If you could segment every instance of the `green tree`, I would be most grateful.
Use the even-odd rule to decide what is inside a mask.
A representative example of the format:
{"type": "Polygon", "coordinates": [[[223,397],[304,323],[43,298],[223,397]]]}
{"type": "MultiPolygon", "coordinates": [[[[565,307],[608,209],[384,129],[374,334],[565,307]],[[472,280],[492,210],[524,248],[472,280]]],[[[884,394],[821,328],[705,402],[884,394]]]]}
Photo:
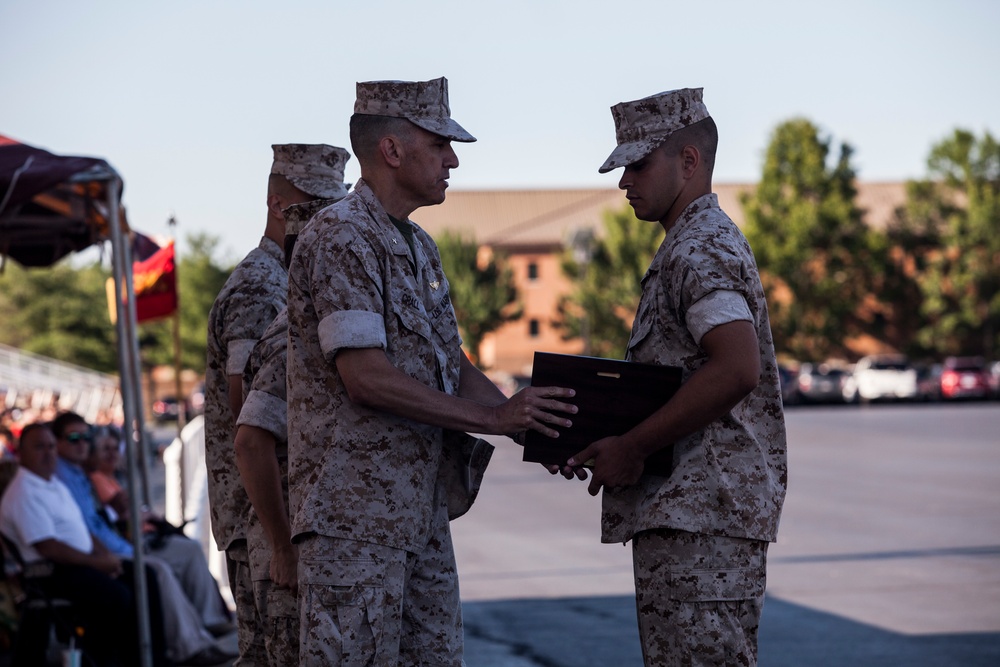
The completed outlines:
{"type": "Polygon", "coordinates": [[[844,341],[857,333],[870,332],[877,319],[877,308],[865,304],[885,247],[863,221],[862,212],[855,204],[855,170],[851,165],[852,147],[841,143],[836,159],[830,164],[831,140],[821,137],[818,128],[806,119],[794,119],[777,126],[770,140],[758,189],[742,198],[746,221],[744,231],[753,248],[767,295],[776,348],[802,359],[821,359],[833,354],[847,354],[844,341]]]}
{"type": "Polygon", "coordinates": [[[480,363],[480,347],[486,335],[496,330],[507,322],[518,319],[521,315],[522,309],[517,302],[518,297],[511,269],[505,265],[503,257],[493,254],[483,262],[478,244],[450,232],[444,232],[437,240],[444,270],[450,284],[451,299],[466,348],[474,362],[480,363]]]}
{"type": "Polygon", "coordinates": [[[563,272],[575,285],[573,292],[560,298],[556,325],[562,329],[564,340],[583,339],[585,354],[609,358],[624,358],[631,328],[641,293],[641,281],[663,237],[663,229],[658,223],[639,221],[628,205],[617,211],[605,211],[603,218],[604,236],[590,239],[584,231],[564,251],[561,264],[563,272]]]}
{"type": "Polygon", "coordinates": [[[32,269],[25,269],[9,261],[0,280],[0,318],[3,322],[0,332],[0,340],[8,345],[97,371],[117,373],[117,340],[115,330],[109,319],[105,282],[111,273],[97,264],[75,269],[68,259],[52,267],[32,269]]]}
{"type": "Polygon", "coordinates": [[[900,260],[914,277],[922,300],[919,315],[922,322],[915,340],[919,348],[937,356],[953,354],[994,356],[1000,348],[1000,143],[987,131],[980,139],[969,131],[957,129],[953,134],[932,147],[927,163],[928,179],[907,183],[907,200],[890,229],[890,236],[899,248],[900,260]]]}
{"type": "MultiPolygon", "coordinates": [[[[186,237],[186,250],[179,255],[177,267],[180,314],[181,360],[184,368],[195,370],[199,374],[204,373],[207,349],[208,316],[215,299],[235,266],[223,263],[216,256],[221,241],[218,237],[205,233],[196,233],[186,237]]],[[[173,324],[171,318],[161,320],[140,325],[140,338],[143,360],[146,365],[174,364],[173,324]]]]}

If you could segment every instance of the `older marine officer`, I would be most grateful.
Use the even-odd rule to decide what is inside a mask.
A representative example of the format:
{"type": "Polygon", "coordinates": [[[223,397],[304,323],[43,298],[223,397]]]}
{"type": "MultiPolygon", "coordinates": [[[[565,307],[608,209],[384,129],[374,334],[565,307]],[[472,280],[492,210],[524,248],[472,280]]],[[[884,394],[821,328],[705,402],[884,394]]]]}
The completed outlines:
{"type": "Polygon", "coordinates": [[[452,435],[463,431],[513,435],[532,428],[554,436],[552,425],[568,425],[570,420],[549,411],[575,412],[575,407],[558,400],[573,393],[559,388],[528,388],[509,400],[465,356],[438,251],[432,237],[407,217],[418,208],[444,202],[450,172],[460,164],[451,143],[475,141],[451,116],[446,79],[419,82],[381,81],[358,83],[350,138],[363,175],[349,196],[318,214],[299,237],[289,270],[288,413],[289,435],[289,480],[293,538],[299,545],[299,596],[302,664],[462,665],[463,640],[457,577],[448,520],[457,514],[448,496],[462,485],[463,466],[482,470],[490,452],[484,443],[452,435]]]}

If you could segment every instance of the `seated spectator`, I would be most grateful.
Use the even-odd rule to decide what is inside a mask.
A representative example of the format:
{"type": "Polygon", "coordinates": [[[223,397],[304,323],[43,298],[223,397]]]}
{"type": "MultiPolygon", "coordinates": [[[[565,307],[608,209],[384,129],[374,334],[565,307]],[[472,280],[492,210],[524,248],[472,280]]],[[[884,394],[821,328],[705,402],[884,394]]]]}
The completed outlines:
{"type": "MultiPolygon", "coordinates": [[[[161,592],[168,656],[177,662],[187,665],[212,665],[236,656],[216,644],[210,630],[231,629],[229,618],[214,578],[208,570],[200,545],[180,536],[163,539],[163,547],[155,550],[146,549],[145,562],[155,571],[161,592]]],[[[68,412],[58,416],[52,426],[57,439],[58,459],[56,465],[56,475],[69,489],[91,532],[103,542],[114,555],[130,561],[134,555],[133,545],[121,536],[102,515],[95,501],[93,488],[83,466],[90,453],[91,428],[79,414],[68,412]]]]}
{"type": "MultiPolygon", "coordinates": [[[[133,580],[129,567],[90,533],[81,513],[64,484],[55,477],[56,457],[56,438],[47,425],[32,424],[23,428],[19,448],[20,466],[4,492],[0,507],[0,531],[11,541],[26,564],[49,560],[53,566],[52,575],[44,580],[48,594],[71,601],[85,630],[81,643],[88,656],[98,665],[119,666],[139,664],[135,605],[132,587],[133,580]]],[[[162,618],[151,613],[151,626],[155,663],[165,664],[162,618]]],[[[158,607],[159,597],[155,581],[149,576],[147,580],[151,610],[158,607]]]]}
{"type": "MultiPolygon", "coordinates": [[[[90,452],[84,466],[92,485],[97,500],[107,519],[122,536],[129,538],[130,503],[128,493],[119,481],[118,476],[121,457],[121,433],[115,426],[101,426],[94,429],[92,435],[93,440],[90,452]]],[[[144,525],[144,532],[152,532],[156,530],[155,526],[147,521],[144,525]]]]}
{"type": "Polygon", "coordinates": [[[127,493],[117,478],[120,460],[121,437],[119,431],[114,426],[99,426],[92,433],[93,445],[85,466],[99,502],[113,511],[112,521],[127,521],[129,516],[129,501],[127,493]]]}

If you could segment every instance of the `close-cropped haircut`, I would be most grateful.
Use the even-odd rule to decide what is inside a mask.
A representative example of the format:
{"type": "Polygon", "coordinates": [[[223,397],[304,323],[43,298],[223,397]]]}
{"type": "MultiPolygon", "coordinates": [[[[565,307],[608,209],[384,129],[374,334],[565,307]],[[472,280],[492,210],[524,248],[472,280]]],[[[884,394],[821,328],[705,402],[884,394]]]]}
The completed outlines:
{"type": "Polygon", "coordinates": [[[713,173],[719,139],[717,126],[713,118],[709,117],[698,122],[681,129],[671,134],[662,147],[669,152],[677,151],[687,145],[693,145],[698,148],[702,161],[707,169],[709,174],[713,173]]]}
{"type": "Polygon", "coordinates": [[[60,414],[51,422],[51,429],[57,438],[62,438],[65,433],[67,427],[72,424],[79,423],[87,424],[86,420],[81,416],[74,412],[68,411],[60,414]]]}
{"type": "Polygon", "coordinates": [[[373,156],[381,139],[390,134],[395,134],[405,139],[409,137],[414,126],[409,120],[395,117],[363,114],[353,114],[350,119],[350,139],[353,152],[359,161],[366,161],[373,156]]]}
{"type": "Polygon", "coordinates": [[[46,430],[51,431],[53,430],[50,423],[44,422],[35,422],[24,426],[20,433],[19,444],[24,442],[30,435],[36,431],[46,430]]]}

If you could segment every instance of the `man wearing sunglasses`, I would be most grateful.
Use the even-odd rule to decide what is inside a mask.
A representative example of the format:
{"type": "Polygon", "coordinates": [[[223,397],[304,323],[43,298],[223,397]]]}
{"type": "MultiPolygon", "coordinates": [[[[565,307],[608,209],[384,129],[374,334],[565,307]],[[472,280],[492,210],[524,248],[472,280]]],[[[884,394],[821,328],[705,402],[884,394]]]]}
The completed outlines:
{"type": "MultiPolygon", "coordinates": [[[[213,665],[235,657],[214,639],[208,628],[228,624],[227,612],[221,605],[216,582],[209,571],[199,544],[180,536],[165,539],[162,548],[146,556],[145,563],[154,571],[159,588],[167,653],[170,659],[185,665],[213,665]]],[[[91,427],[79,414],[65,411],[52,422],[52,430],[57,440],[56,476],[68,487],[94,537],[112,553],[122,559],[131,561],[134,555],[133,545],[121,536],[100,513],[89,478],[83,467],[92,446],[91,427]]]]}

